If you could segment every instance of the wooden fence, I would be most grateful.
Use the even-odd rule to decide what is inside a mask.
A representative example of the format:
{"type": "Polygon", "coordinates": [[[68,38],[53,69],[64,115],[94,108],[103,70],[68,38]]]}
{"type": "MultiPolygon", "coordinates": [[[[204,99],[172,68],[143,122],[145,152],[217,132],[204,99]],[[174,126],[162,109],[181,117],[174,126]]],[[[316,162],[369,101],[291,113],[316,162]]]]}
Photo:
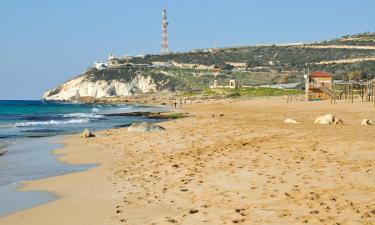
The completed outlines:
{"type": "Polygon", "coordinates": [[[345,82],[337,85],[342,87],[342,89],[339,94],[339,98],[345,100],[345,102],[352,103],[354,102],[354,96],[355,94],[359,95],[363,103],[364,102],[370,102],[375,105],[375,79],[371,80],[362,82],[345,82]]]}

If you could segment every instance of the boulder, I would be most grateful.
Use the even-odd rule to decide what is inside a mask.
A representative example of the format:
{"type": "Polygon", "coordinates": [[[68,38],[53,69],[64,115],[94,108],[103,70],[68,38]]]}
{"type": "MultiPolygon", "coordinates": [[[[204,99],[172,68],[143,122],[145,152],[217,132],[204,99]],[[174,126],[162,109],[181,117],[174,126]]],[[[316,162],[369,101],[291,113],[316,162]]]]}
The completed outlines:
{"type": "Polygon", "coordinates": [[[91,132],[89,129],[85,129],[80,135],[81,138],[89,138],[94,137],[96,136],[92,133],[91,132]]]}
{"type": "Polygon", "coordinates": [[[327,115],[320,116],[315,119],[314,123],[317,124],[343,124],[343,121],[339,118],[332,114],[325,114],[327,115]]]}
{"type": "Polygon", "coordinates": [[[301,123],[296,121],[296,120],[291,119],[287,119],[283,121],[285,122],[284,123],[292,124],[296,124],[301,123]]]}
{"type": "Polygon", "coordinates": [[[372,121],[368,119],[363,119],[363,122],[362,120],[361,125],[373,125],[373,121],[372,121]]]}
{"type": "Polygon", "coordinates": [[[7,152],[8,151],[0,150],[0,156],[2,156],[6,154],[7,152]]]}
{"type": "Polygon", "coordinates": [[[145,123],[135,123],[128,127],[128,131],[131,132],[157,132],[164,131],[165,129],[165,128],[158,125],[153,124],[144,122],[145,123]]]}

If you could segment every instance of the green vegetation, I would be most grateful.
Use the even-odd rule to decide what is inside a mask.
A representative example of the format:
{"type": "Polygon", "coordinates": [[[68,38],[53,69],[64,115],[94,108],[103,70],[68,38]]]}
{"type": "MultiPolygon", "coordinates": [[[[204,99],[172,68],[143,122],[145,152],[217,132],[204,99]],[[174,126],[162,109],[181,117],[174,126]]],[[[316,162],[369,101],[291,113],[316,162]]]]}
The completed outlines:
{"type": "Polygon", "coordinates": [[[300,46],[253,46],[249,47],[242,47],[222,49],[211,52],[193,52],[179,53],[164,55],[147,55],[143,58],[137,57],[132,59],[131,62],[136,63],[141,63],[150,64],[154,61],[174,61],[180,63],[184,63],[208,65],[219,65],[219,67],[228,69],[226,62],[246,63],[250,67],[267,67],[265,69],[283,70],[300,69],[306,68],[306,64],[317,63],[323,61],[331,61],[335,60],[356,58],[363,57],[375,57],[375,51],[366,49],[324,49],[304,48],[300,46]]]}
{"type": "MultiPolygon", "coordinates": [[[[128,82],[132,80],[138,75],[149,76],[158,84],[157,89],[159,90],[180,91],[194,91],[203,90],[213,83],[214,77],[210,70],[187,69],[171,67],[172,68],[161,68],[143,67],[128,65],[120,68],[103,70],[91,69],[85,73],[91,81],[105,80],[109,82],[113,80],[117,80],[125,82],[128,82]]],[[[289,74],[284,73],[266,72],[238,71],[222,71],[220,75],[216,77],[219,85],[228,85],[229,79],[235,79],[242,85],[252,86],[268,84],[273,84],[289,82],[293,83],[296,82],[301,82],[303,77],[301,73],[294,72],[289,74]]]]}
{"type": "MultiPolygon", "coordinates": [[[[265,46],[255,46],[235,47],[218,49],[200,50],[182,53],[176,53],[165,55],[147,55],[144,57],[135,57],[129,61],[135,63],[151,64],[154,61],[174,61],[179,63],[200,64],[209,66],[214,65],[222,70],[222,79],[218,82],[222,82],[229,77],[234,78],[244,85],[252,85],[282,83],[287,73],[287,82],[301,82],[303,73],[304,75],[309,67],[310,71],[321,70],[334,74],[336,79],[347,79],[351,76],[347,74],[355,72],[362,75],[357,77],[369,79],[375,76],[375,61],[367,61],[351,63],[329,64],[318,64],[322,62],[353,59],[375,57],[375,49],[337,48],[311,48],[317,46],[341,45],[358,46],[371,46],[375,47],[375,33],[366,33],[349,36],[345,36],[334,40],[304,45],[278,46],[273,45],[265,46]],[[245,63],[248,65],[248,73],[242,73],[234,70],[233,66],[227,64],[228,62],[245,63]]],[[[191,74],[195,72],[185,70],[180,72],[174,70],[178,73],[191,74]]],[[[206,79],[204,84],[208,84],[206,79]]]]}
{"type": "Polygon", "coordinates": [[[166,118],[169,119],[176,119],[185,118],[188,116],[184,113],[174,113],[172,114],[168,114],[164,117],[166,118]]]}
{"type": "Polygon", "coordinates": [[[360,46],[375,46],[375,33],[371,32],[365,32],[367,33],[363,33],[355,35],[350,35],[344,36],[341,38],[336,39],[329,41],[325,41],[320,44],[329,45],[341,45],[360,46]]]}
{"type": "Polygon", "coordinates": [[[300,90],[290,89],[283,89],[263,87],[242,87],[236,89],[228,88],[206,89],[201,93],[185,93],[180,96],[181,97],[207,96],[208,97],[227,97],[231,98],[244,97],[251,97],[270,96],[274,96],[295,95],[299,95],[304,93],[304,92],[300,90]]]}
{"type": "Polygon", "coordinates": [[[320,70],[329,72],[333,74],[335,79],[340,79],[344,80],[353,79],[357,80],[358,79],[363,79],[365,80],[373,78],[375,75],[375,61],[362,61],[364,62],[360,62],[341,64],[319,65],[312,66],[311,65],[310,70],[320,70]],[[350,74],[359,72],[360,76],[354,76],[350,74]]]}

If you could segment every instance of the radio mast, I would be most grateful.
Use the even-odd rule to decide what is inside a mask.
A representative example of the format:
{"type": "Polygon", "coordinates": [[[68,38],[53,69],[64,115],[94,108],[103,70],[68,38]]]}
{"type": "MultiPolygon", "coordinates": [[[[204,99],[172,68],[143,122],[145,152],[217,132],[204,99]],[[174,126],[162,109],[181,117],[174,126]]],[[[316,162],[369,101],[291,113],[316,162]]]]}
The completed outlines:
{"type": "Polygon", "coordinates": [[[167,27],[168,29],[168,24],[169,24],[167,20],[167,11],[165,8],[162,12],[163,19],[162,20],[162,29],[161,46],[161,53],[162,55],[170,53],[169,52],[168,33],[167,27]]]}

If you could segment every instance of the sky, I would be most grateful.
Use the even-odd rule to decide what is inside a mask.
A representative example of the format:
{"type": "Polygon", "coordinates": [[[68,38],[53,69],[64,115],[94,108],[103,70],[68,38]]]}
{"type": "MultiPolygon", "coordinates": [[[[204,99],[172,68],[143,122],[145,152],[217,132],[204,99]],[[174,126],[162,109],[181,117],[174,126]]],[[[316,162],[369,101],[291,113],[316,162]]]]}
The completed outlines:
{"type": "Polygon", "coordinates": [[[161,12],[163,8],[168,8],[170,51],[186,51],[199,48],[220,47],[261,44],[311,42],[331,39],[350,34],[355,34],[375,30],[375,0],[369,0],[183,0],[39,0],[0,0],[0,99],[40,99],[44,90],[50,89],[82,72],[96,61],[107,59],[110,52],[116,55],[134,55],[160,52],[161,22],[161,12]]]}

